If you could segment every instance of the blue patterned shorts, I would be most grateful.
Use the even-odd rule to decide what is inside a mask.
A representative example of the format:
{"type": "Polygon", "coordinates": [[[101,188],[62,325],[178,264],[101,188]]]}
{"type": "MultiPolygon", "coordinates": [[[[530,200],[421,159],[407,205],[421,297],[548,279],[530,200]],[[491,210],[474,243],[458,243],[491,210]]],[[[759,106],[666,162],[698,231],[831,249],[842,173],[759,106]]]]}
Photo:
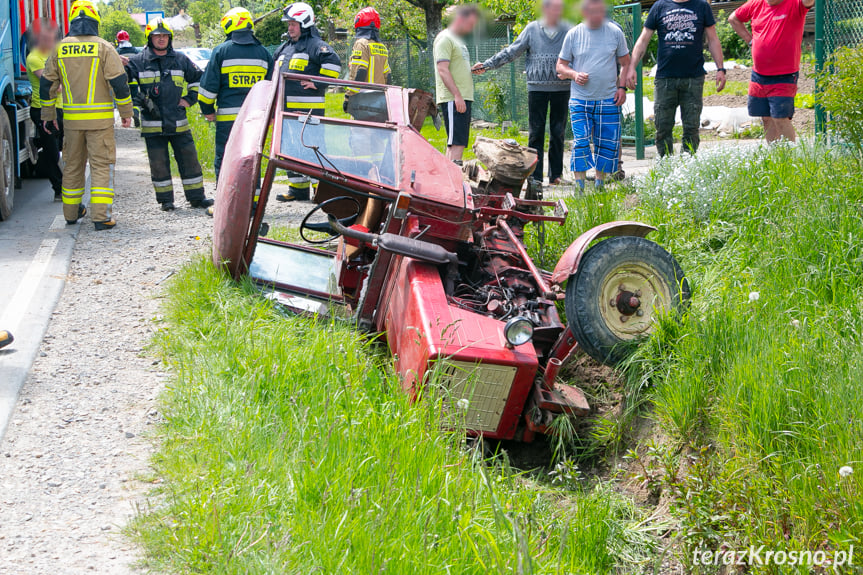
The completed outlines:
{"type": "Polygon", "coordinates": [[[620,108],[614,104],[613,99],[587,101],[583,100],[571,99],[569,105],[572,127],[574,137],[571,164],[571,171],[576,172],[583,172],[593,168],[604,173],[617,173],[618,167],[621,135],[620,108]]]}

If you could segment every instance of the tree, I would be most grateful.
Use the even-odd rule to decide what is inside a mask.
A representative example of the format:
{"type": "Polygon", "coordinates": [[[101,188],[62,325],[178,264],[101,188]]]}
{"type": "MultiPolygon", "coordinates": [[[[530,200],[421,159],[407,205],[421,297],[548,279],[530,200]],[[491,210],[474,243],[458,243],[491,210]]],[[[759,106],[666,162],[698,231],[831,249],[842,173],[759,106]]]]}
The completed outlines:
{"type": "Polygon", "coordinates": [[[423,11],[424,15],[427,42],[431,42],[437,34],[441,31],[442,27],[443,13],[447,5],[446,0],[442,1],[434,0],[403,0],[413,6],[419,8],[423,11]]]}
{"type": "Polygon", "coordinates": [[[146,38],[138,25],[127,12],[116,10],[109,10],[106,12],[101,12],[100,36],[113,44],[116,38],[116,34],[121,30],[125,30],[129,33],[131,43],[136,46],[140,46],[146,44],[146,38]]]}

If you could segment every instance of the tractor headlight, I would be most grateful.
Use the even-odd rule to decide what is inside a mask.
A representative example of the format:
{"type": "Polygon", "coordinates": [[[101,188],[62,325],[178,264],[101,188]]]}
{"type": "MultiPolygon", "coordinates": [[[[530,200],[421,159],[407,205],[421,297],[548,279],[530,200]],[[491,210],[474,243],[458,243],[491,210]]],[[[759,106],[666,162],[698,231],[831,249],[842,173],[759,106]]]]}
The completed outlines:
{"type": "Polygon", "coordinates": [[[533,323],[525,317],[517,316],[507,321],[504,328],[504,336],[508,343],[513,347],[522,345],[528,342],[532,339],[534,328],[533,323]]]}

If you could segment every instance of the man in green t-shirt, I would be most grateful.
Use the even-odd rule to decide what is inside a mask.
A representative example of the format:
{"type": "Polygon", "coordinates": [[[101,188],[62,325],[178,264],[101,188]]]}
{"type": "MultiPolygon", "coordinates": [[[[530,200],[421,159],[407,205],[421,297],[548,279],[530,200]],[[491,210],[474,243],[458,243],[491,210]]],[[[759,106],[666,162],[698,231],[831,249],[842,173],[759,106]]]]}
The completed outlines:
{"type": "Polygon", "coordinates": [[[48,177],[53,188],[55,201],[61,201],[62,171],[59,161],[62,142],[62,115],[58,98],[56,127],[52,124],[47,131],[41,117],[41,101],[39,97],[40,81],[47,60],[55,48],[58,37],[58,30],[57,25],[46,19],[40,19],[33,22],[31,29],[35,36],[36,44],[30,51],[26,59],[27,74],[32,88],[30,115],[35,127],[39,145],[41,149],[38,160],[37,172],[48,177]]]}
{"type": "Polygon", "coordinates": [[[471,117],[471,105],[474,95],[474,91],[469,54],[463,38],[472,32],[479,19],[479,9],[473,5],[464,5],[456,8],[455,15],[449,26],[438,34],[434,41],[433,54],[435,62],[436,90],[436,101],[441,109],[447,134],[447,146],[446,157],[456,163],[461,164],[463,152],[468,143],[471,117]]]}

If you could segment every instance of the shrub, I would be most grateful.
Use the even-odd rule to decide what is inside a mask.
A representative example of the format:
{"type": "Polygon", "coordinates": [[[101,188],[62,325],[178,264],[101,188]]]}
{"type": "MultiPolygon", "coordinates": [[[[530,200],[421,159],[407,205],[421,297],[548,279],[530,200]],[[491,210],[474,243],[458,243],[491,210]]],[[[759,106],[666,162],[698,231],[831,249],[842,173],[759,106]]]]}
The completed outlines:
{"type": "Polygon", "coordinates": [[[721,44],[725,59],[732,59],[745,60],[751,58],[749,46],[735,32],[727,20],[728,15],[725,10],[719,10],[717,14],[716,30],[721,44]]]}
{"type": "Polygon", "coordinates": [[[117,32],[121,30],[125,30],[129,33],[131,43],[135,46],[141,46],[145,44],[146,40],[144,34],[138,25],[131,17],[128,13],[118,10],[110,10],[103,13],[100,28],[100,36],[113,44],[115,41],[117,32]]]}
{"type": "Polygon", "coordinates": [[[820,89],[817,99],[829,116],[828,125],[834,134],[852,146],[857,153],[858,161],[863,159],[863,68],[859,65],[863,55],[863,47],[841,47],[829,59],[827,65],[818,75],[817,80],[820,89]]]}

